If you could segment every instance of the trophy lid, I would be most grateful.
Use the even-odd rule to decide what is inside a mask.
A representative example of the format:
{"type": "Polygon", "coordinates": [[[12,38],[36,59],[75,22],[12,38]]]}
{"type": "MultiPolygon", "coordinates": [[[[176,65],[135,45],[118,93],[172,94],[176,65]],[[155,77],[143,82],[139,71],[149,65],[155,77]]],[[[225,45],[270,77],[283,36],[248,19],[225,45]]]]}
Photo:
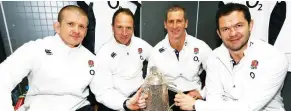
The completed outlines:
{"type": "Polygon", "coordinates": [[[150,74],[148,78],[147,79],[148,84],[153,85],[161,85],[165,82],[163,82],[163,77],[161,73],[156,69],[158,68],[154,66],[150,68],[150,74]]]}

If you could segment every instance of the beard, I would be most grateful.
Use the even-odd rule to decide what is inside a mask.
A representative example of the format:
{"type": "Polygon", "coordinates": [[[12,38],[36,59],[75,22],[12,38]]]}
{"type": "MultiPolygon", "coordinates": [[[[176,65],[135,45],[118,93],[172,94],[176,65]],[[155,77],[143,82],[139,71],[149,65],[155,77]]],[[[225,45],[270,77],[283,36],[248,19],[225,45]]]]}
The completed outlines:
{"type": "Polygon", "coordinates": [[[238,44],[233,44],[229,42],[223,42],[223,43],[229,50],[234,51],[238,51],[242,49],[243,47],[247,45],[250,35],[250,32],[249,32],[246,37],[241,38],[242,40],[242,42],[238,44]]]}

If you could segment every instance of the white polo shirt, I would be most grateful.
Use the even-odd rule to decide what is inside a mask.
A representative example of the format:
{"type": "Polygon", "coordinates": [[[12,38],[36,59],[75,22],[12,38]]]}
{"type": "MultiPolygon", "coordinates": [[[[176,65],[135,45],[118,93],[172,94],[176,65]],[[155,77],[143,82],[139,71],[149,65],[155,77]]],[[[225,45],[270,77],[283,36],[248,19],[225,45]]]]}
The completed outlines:
{"type": "MultiPolygon", "coordinates": [[[[20,47],[2,63],[0,65],[0,102],[0,106],[1,110],[6,111],[14,111],[12,105],[11,96],[11,92],[22,79],[27,75],[28,79],[29,89],[25,99],[24,108],[30,111],[64,111],[75,110],[89,104],[87,100],[87,96],[89,95],[89,91],[87,87],[89,86],[95,74],[94,62],[95,56],[89,51],[81,45],[77,47],[73,48],[68,47],[61,39],[58,35],[47,37],[26,43],[20,47]]],[[[94,87],[94,84],[91,86],[94,87]]]]}
{"type": "Polygon", "coordinates": [[[195,106],[197,111],[265,111],[284,111],[284,108],[281,95],[281,91],[288,67],[288,62],[285,56],[275,48],[269,44],[260,40],[249,40],[248,44],[248,48],[244,52],[244,56],[237,65],[233,66],[231,57],[227,48],[223,45],[215,49],[207,61],[207,73],[206,82],[207,90],[206,101],[198,100],[196,101],[195,106]]]}
{"type": "Polygon", "coordinates": [[[186,38],[182,49],[179,53],[179,61],[177,58],[175,53],[175,49],[173,49],[170,45],[168,35],[166,35],[165,39],[159,42],[154,48],[152,53],[151,54],[148,66],[148,73],[150,68],[155,65],[159,71],[165,76],[168,81],[172,81],[173,82],[177,85],[177,89],[184,91],[188,91],[194,89],[201,90],[201,82],[199,76],[202,71],[206,66],[205,62],[209,53],[212,51],[210,47],[203,41],[196,38],[190,35],[186,34],[186,38]]]}
{"type": "Polygon", "coordinates": [[[151,49],[152,51],[152,46],[148,44],[148,43],[141,39],[136,37],[132,37],[131,42],[128,46],[117,43],[113,36],[100,50],[97,54],[97,59],[98,64],[95,78],[97,79],[94,84],[97,86],[92,89],[97,91],[95,94],[97,101],[112,109],[117,110],[123,110],[123,102],[133,93],[137,91],[137,90],[142,84],[144,80],[142,76],[143,60],[148,59],[151,49]]]}

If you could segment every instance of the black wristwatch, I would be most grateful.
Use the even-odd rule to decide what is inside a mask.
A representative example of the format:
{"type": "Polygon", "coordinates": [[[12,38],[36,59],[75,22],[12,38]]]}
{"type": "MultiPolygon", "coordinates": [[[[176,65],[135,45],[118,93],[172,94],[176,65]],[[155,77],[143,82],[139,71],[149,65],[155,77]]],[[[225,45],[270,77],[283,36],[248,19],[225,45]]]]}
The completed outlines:
{"type": "Polygon", "coordinates": [[[123,107],[125,110],[126,111],[130,111],[132,110],[128,109],[127,105],[126,107],[126,102],[130,99],[126,99],[123,103],[123,107]]]}

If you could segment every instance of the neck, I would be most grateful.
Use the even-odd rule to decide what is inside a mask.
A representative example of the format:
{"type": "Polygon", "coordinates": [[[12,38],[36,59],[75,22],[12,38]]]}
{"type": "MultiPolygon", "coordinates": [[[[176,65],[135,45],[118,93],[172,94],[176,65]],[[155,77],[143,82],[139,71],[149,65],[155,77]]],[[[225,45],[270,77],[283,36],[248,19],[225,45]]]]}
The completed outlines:
{"type": "Polygon", "coordinates": [[[131,40],[127,43],[123,45],[129,46],[129,45],[131,41],[131,40]]]}
{"type": "Polygon", "coordinates": [[[229,50],[230,55],[237,64],[244,56],[244,50],[246,50],[247,46],[246,44],[245,46],[244,46],[239,50],[235,51],[231,50],[229,50]]]}
{"type": "Polygon", "coordinates": [[[131,42],[131,39],[129,40],[130,41],[124,44],[119,41],[115,38],[115,41],[119,44],[126,45],[124,46],[129,46],[131,42]]]}
{"type": "Polygon", "coordinates": [[[185,40],[185,36],[183,37],[182,37],[178,39],[173,40],[169,40],[170,44],[171,47],[179,51],[179,53],[182,49],[184,45],[185,40]]]}
{"type": "Polygon", "coordinates": [[[234,61],[237,63],[241,60],[244,55],[243,52],[230,52],[230,54],[234,61]]]}
{"type": "Polygon", "coordinates": [[[64,39],[60,37],[64,44],[71,48],[79,47],[78,46],[82,43],[75,45],[73,45],[68,43],[64,40],[62,40],[64,39]]]}

